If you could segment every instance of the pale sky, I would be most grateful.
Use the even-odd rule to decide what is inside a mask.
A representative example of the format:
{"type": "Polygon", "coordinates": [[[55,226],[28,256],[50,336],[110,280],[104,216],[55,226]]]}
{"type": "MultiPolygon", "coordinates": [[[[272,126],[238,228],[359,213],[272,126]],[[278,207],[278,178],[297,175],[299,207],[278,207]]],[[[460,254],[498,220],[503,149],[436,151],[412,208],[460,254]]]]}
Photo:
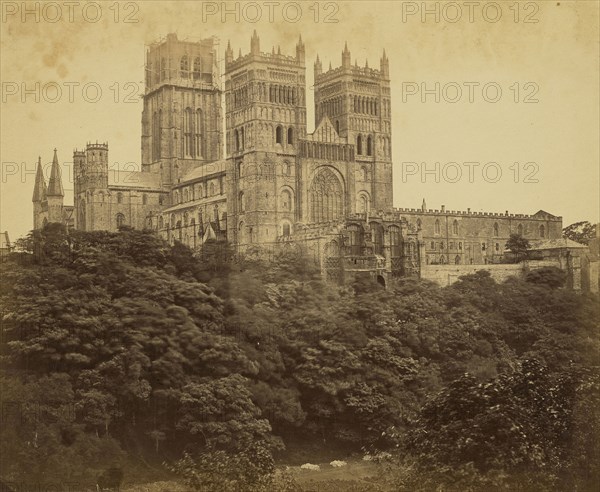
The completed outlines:
{"type": "MultiPolygon", "coordinates": [[[[14,240],[32,228],[32,193],[38,154],[48,164],[56,147],[62,164],[64,188],[72,191],[69,167],[74,149],[96,140],[109,143],[109,162],[116,167],[139,166],[142,103],[145,45],[175,31],[180,39],[195,40],[212,36],[219,38],[221,59],[229,39],[235,54],[248,52],[253,29],[259,32],[262,52],[280,44],[282,53],[293,55],[300,33],[306,46],[309,132],[314,128],[312,89],[314,60],[318,52],[325,68],[340,66],[344,41],[359,65],[377,68],[384,47],[390,63],[395,206],[417,208],[425,197],[428,208],[438,209],[504,212],[532,214],[541,209],[563,217],[563,226],[581,220],[599,221],[599,1],[557,1],[527,2],[453,2],[284,2],[224,3],[232,11],[223,18],[222,2],[100,2],[102,11],[83,2],[28,3],[33,11],[23,17],[22,2],[2,2],[1,45],[2,102],[0,159],[2,164],[0,226],[14,240]],[[432,12],[422,17],[424,4],[432,12]],[[423,98],[422,89],[433,91],[423,98]]],[[[72,192],[67,190],[66,203],[72,202],[72,192]]]]}

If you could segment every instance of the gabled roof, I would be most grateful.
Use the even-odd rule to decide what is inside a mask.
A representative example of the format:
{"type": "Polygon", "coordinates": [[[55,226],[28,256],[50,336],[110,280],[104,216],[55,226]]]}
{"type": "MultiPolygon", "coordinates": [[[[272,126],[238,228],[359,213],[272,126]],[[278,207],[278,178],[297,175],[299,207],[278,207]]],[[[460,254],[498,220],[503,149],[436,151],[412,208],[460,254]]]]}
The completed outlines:
{"type": "Polygon", "coordinates": [[[226,168],[226,161],[224,160],[204,163],[193,169],[184,176],[182,177],[180,183],[174,186],[182,185],[188,182],[208,177],[214,175],[220,174],[225,172],[226,168]]]}
{"type": "Polygon", "coordinates": [[[340,137],[334,126],[328,116],[324,115],[321,119],[319,123],[312,134],[307,135],[306,140],[317,142],[330,143],[347,143],[347,139],[340,137]]]}
{"type": "Polygon", "coordinates": [[[108,174],[108,183],[109,187],[114,188],[134,189],[138,188],[151,189],[156,191],[160,191],[160,175],[157,173],[134,171],[111,170],[108,174]]]}
{"type": "Polygon", "coordinates": [[[552,219],[556,219],[560,218],[543,210],[540,210],[534,214],[533,215],[532,217],[539,218],[552,219]]]}

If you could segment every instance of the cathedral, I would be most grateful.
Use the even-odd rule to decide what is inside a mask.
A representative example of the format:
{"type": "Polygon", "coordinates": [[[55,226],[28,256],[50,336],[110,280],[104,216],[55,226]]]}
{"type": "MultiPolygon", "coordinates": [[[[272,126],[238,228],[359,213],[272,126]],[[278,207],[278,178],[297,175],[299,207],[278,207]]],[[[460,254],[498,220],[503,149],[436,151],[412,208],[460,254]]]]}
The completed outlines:
{"type": "Polygon", "coordinates": [[[141,136],[142,161],[140,172],[109,170],[108,144],[90,143],[73,153],[74,205],[66,207],[56,152],[47,186],[39,162],[33,198],[35,229],[49,222],[61,222],[80,230],[117,230],[122,226],[153,230],[172,244],[177,240],[197,250],[208,240],[227,240],[238,252],[290,250],[311,256],[326,277],[338,281],[345,272],[368,272],[384,284],[396,276],[418,275],[423,265],[472,265],[501,263],[506,241],[513,232],[530,239],[560,239],[563,219],[542,211],[532,215],[427,209],[425,202],[418,208],[393,209],[391,98],[388,58],[383,50],[378,69],[353,63],[347,44],[341,54],[341,66],[324,70],[318,56],[314,64],[315,131],[307,134],[305,45],[300,37],[293,55],[283,54],[279,48],[261,52],[260,39],[254,31],[248,53],[235,55],[229,44],[225,52],[224,89],[222,85],[215,38],[195,42],[179,41],[174,33],[147,48],[141,136]]]}

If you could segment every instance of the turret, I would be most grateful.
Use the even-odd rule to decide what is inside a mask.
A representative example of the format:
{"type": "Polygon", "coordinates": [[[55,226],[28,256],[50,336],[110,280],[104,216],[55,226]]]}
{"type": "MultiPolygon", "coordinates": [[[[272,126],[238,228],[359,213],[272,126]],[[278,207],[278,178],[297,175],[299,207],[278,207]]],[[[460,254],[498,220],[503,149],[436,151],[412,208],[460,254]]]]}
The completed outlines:
{"type": "Polygon", "coordinates": [[[33,203],[45,201],[46,197],[47,189],[44,177],[41,161],[41,157],[38,157],[38,161],[35,182],[34,190],[32,200],[33,203]]]}
{"type": "Polygon", "coordinates": [[[347,42],[346,42],[344,50],[342,53],[342,67],[345,68],[350,68],[351,66],[351,57],[350,52],[348,49],[347,42]]]}
{"type": "Polygon", "coordinates": [[[231,47],[230,41],[228,41],[227,50],[226,48],[225,57],[225,61],[226,65],[231,64],[229,63],[233,62],[233,51],[231,47]]]}
{"type": "Polygon", "coordinates": [[[57,149],[54,149],[54,153],[49,183],[48,188],[46,193],[48,205],[48,221],[62,223],[63,221],[63,209],[64,191],[62,183],[61,173],[57,155],[57,149]]]}
{"type": "Polygon", "coordinates": [[[74,188],[74,195],[77,196],[80,190],[80,181],[81,177],[84,172],[85,168],[85,162],[86,156],[85,151],[80,151],[76,149],[73,153],[73,159],[74,167],[73,165],[74,188]]]}
{"type": "Polygon", "coordinates": [[[33,205],[33,229],[39,229],[43,227],[43,221],[46,214],[44,213],[47,209],[47,198],[46,194],[47,190],[41,162],[41,157],[38,157],[38,161],[33,195],[32,199],[33,205]]]}
{"type": "Polygon", "coordinates": [[[316,60],[314,64],[314,71],[315,77],[322,74],[322,64],[320,60],[318,53],[317,56],[316,60]]]}
{"type": "Polygon", "coordinates": [[[64,197],[64,191],[62,183],[61,173],[57,155],[57,150],[55,147],[48,188],[46,193],[48,197],[54,196],[59,197],[64,197]]]}
{"type": "Polygon", "coordinates": [[[382,77],[387,78],[389,78],[389,61],[386,54],[385,50],[384,48],[382,57],[380,60],[380,69],[382,77]]]}
{"type": "Polygon", "coordinates": [[[300,62],[304,62],[305,60],[305,47],[300,34],[299,39],[299,40],[296,46],[296,59],[300,62]]]}
{"type": "Polygon", "coordinates": [[[256,30],[254,30],[251,40],[251,48],[250,50],[252,55],[259,55],[260,53],[260,40],[257,34],[256,30]]]}
{"type": "Polygon", "coordinates": [[[84,175],[83,183],[85,183],[85,188],[92,189],[104,189],[108,188],[108,143],[101,144],[97,143],[93,144],[90,143],[86,145],[84,175]]]}

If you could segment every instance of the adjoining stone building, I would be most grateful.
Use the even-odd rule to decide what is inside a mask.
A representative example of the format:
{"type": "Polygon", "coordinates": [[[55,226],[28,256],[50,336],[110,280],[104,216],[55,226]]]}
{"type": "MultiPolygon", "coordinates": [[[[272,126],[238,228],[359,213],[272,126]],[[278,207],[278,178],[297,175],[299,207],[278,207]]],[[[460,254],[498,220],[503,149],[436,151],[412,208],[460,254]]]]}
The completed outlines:
{"type": "Polygon", "coordinates": [[[82,230],[116,230],[123,225],[154,230],[173,244],[176,240],[196,249],[209,239],[227,239],[238,252],[259,247],[268,250],[292,247],[312,256],[329,278],[338,278],[345,272],[368,272],[384,283],[394,276],[418,275],[424,264],[486,264],[500,262],[510,233],[519,233],[530,239],[552,239],[561,237],[562,219],[542,211],[530,216],[426,209],[393,209],[391,101],[389,61],[384,50],[377,69],[351,63],[351,53],[346,45],[341,55],[341,66],[324,71],[319,57],[314,64],[315,132],[307,133],[305,45],[300,37],[293,55],[282,54],[279,48],[261,52],[259,36],[254,31],[248,53],[235,56],[229,44],[225,52],[224,89],[219,72],[217,46],[214,37],[197,42],[179,41],[174,33],[148,47],[142,120],[142,163],[140,172],[109,171],[107,143],[92,143],[74,153],[74,207],[64,205],[58,165],[53,169],[47,189],[39,163],[34,195],[34,228],[42,227],[45,221],[74,222],[73,227],[82,230]]]}

